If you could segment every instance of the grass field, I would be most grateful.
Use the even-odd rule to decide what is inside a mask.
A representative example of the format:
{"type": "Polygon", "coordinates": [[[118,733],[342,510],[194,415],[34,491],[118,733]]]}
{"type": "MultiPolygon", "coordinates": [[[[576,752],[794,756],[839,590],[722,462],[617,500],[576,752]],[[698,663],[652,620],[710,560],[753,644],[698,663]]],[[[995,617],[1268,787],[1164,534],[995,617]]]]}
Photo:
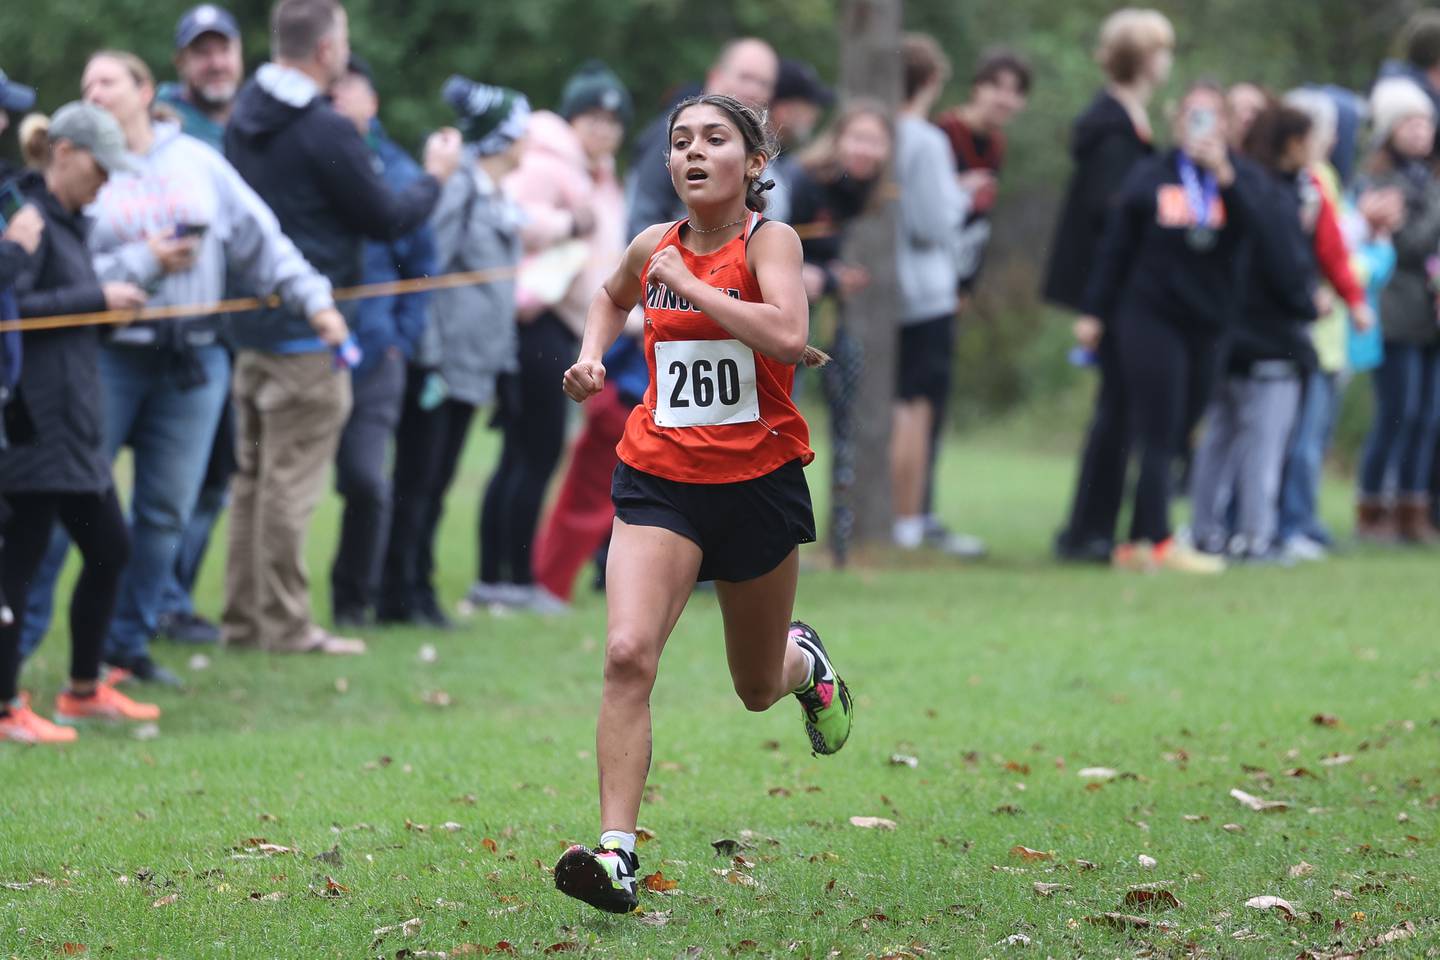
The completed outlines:
{"type": "MultiPolygon", "coordinates": [[[[603,605],[588,595],[569,619],[479,618],[453,634],[372,633],[372,655],[348,661],[207,653],[208,666],[187,663],[193,652],[164,646],[157,654],[188,677],[188,691],[156,695],[166,711],[158,737],[98,730],[70,748],[0,750],[0,956],[359,958],[568,953],[599,957],[1318,957],[1360,951],[1367,957],[1440,956],[1440,591],[1440,558],[1409,553],[1351,555],[1319,567],[1236,571],[1212,581],[1053,568],[1044,554],[1070,478],[1070,461],[993,439],[957,443],[947,464],[944,512],[991,541],[995,560],[967,568],[933,560],[887,571],[806,574],[797,611],[820,628],[859,700],[855,736],[837,758],[811,758],[794,704],[749,716],[729,690],[713,599],[698,594],[669,646],[655,695],[655,771],[642,822],[655,836],[640,848],[643,873],[660,871],[676,888],[643,897],[643,917],[605,917],[556,894],[547,871],[567,842],[595,839],[593,732],[603,640],[603,605]],[[1255,813],[1230,796],[1233,789],[1288,804],[1283,811],[1255,813]],[[1245,906],[1259,895],[1284,897],[1296,914],[1245,906]],[[720,839],[739,841],[740,864],[711,847],[720,839]],[[886,817],[895,829],[854,827],[855,817],[886,817]]],[[[458,597],[473,571],[474,502],[488,462],[483,447],[471,457],[445,527],[446,596],[458,597]]],[[[48,707],[67,654],[57,632],[30,665],[25,682],[48,707]]],[[[336,513],[330,502],[317,526],[312,569],[327,570],[336,513]]],[[[218,563],[207,568],[206,607],[218,608],[218,563]]],[[[1337,485],[1326,504],[1343,512],[1348,495],[1337,485]]]]}

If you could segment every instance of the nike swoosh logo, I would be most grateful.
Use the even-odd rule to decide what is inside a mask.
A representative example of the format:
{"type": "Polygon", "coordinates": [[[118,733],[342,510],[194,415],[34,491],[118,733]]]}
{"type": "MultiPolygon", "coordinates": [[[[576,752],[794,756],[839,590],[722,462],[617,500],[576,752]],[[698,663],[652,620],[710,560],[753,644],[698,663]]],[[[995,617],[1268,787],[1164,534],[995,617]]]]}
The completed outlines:
{"type": "Polygon", "coordinates": [[[723,268],[723,266],[717,267],[711,269],[709,276],[713,276],[723,268]]]}

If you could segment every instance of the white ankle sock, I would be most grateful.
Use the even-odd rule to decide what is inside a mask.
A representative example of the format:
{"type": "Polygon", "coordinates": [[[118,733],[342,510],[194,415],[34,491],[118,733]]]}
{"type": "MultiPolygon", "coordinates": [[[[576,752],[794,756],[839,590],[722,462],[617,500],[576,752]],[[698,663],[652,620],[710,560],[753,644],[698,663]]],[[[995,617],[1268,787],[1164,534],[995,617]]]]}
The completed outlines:
{"type": "Polygon", "coordinates": [[[896,517],[893,527],[893,540],[899,546],[906,549],[914,549],[919,547],[923,542],[925,527],[925,520],[923,516],[896,517]]]}
{"type": "Polygon", "coordinates": [[[610,844],[614,844],[629,854],[634,854],[637,840],[636,834],[619,831],[605,831],[600,835],[599,847],[604,848],[610,844]]]}
{"type": "Polygon", "coordinates": [[[804,658],[807,665],[805,675],[800,684],[794,688],[793,692],[797,693],[807,690],[812,683],[814,674],[815,666],[814,656],[802,646],[797,645],[797,648],[804,658]]]}

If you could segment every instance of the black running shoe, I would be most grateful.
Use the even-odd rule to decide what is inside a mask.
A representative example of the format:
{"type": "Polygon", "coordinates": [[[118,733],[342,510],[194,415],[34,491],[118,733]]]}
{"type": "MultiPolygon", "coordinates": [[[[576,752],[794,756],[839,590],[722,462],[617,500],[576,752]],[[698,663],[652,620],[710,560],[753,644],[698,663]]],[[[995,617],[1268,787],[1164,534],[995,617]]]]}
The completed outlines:
{"type": "Polygon", "coordinates": [[[637,883],[638,859],[636,855],[617,848],[597,848],[592,850],[580,845],[574,845],[567,849],[558,862],[554,870],[555,885],[559,891],[603,911],[620,914],[632,912],[638,908],[637,883]]]}

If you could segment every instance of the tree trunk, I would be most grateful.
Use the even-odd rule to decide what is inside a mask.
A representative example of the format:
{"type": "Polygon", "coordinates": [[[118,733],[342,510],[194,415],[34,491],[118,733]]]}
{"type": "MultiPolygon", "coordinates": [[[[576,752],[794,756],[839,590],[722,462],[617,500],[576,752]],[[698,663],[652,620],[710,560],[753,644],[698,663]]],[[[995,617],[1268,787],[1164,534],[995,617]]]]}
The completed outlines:
{"type": "MultiPolygon", "coordinates": [[[[870,272],[870,283],[863,291],[842,301],[839,324],[858,352],[858,382],[851,393],[848,437],[837,437],[836,511],[831,543],[837,564],[844,564],[852,551],[862,557],[891,542],[893,517],[889,454],[895,387],[899,292],[896,271],[896,195],[891,168],[887,166],[864,214],[852,223],[843,251],[844,261],[862,265],[870,272]]],[[[841,89],[846,100],[863,98],[882,103],[893,118],[899,108],[902,88],[900,50],[903,0],[846,0],[841,23],[841,89]]],[[[837,357],[839,375],[844,373],[845,359],[837,357]]]]}

